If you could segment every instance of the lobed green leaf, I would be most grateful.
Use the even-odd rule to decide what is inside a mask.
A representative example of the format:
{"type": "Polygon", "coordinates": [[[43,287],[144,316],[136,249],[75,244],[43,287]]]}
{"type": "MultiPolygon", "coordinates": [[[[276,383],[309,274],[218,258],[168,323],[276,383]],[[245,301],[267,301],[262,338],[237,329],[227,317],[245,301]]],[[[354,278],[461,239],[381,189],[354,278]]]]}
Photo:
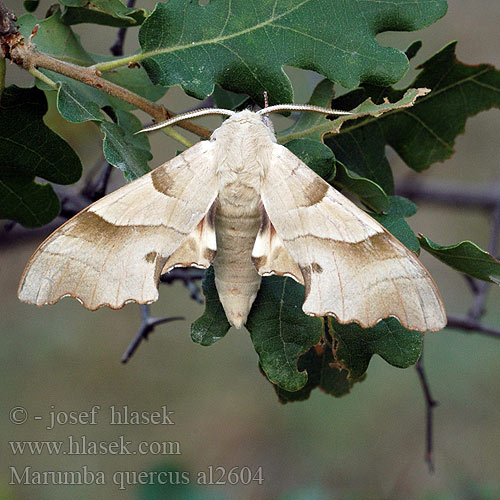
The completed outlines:
{"type": "Polygon", "coordinates": [[[333,88],[330,82],[324,80],[317,86],[310,99],[310,103],[324,107],[340,110],[351,110],[351,115],[343,115],[331,120],[320,114],[304,113],[293,126],[279,133],[279,142],[287,142],[296,138],[305,137],[320,142],[324,142],[333,152],[337,161],[350,171],[363,178],[367,178],[378,185],[384,193],[392,194],[394,190],[392,171],[386,158],[384,148],[379,147],[383,132],[375,127],[369,129],[364,127],[365,122],[378,121],[383,114],[391,115],[401,113],[407,108],[414,106],[415,101],[428,93],[430,89],[422,88],[410,88],[393,100],[381,99],[376,103],[369,97],[363,100],[359,98],[353,99],[353,96],[357,96],[363,91],[357,90],[352,92],[340,99],[333,101],[333,88]],[[360,137],[365,141],[360,145],[360,137]],[[351,133],[356,130],[357,135],[351,133]]]}
{"type": "Polygon", "coordinates": [[[398,81],[408,69],[408,61],[405,54],[393,48],[380,46],[374,37],[382,31],[415,30],[428,26],[444,15],[447,8],[445,0],[426,1],[422,0],[397,0],[387,3],[370,0],[339,3],[333,0],[259,0],[250,3],[246,0],[212,0],[207,5],[181,0],[171,0],[166,3],[159,3],[140,28],[139,36],[142,52],[140,57],[153,83],[168,86],[181,85],[186,92],[201,100],[213,93],[215,83],[233,92],[245,92],[262,103],[262,93],[267,90],[272,104],[280,102],[294,102],[290,81],[281,68],[286,64],[318,72],[348,88],[356,87],[361,81],[384,85],[398,81]],[[335,11],[335,15],[318,15],[335,11]]]}
{"type": "Polygon", "coordinates": [[[104,135],[103,148],[104,157],[110,164],[122,170],[126,180],[131,181],[149,172],[148,162],[152,157],[149,148],[149,141],[145,134],[133,135],[133,133],[138,131],[143,127],[138,118],[128,112],[122,111],[118,115],[118,123],[106,121],[101,121],[100,128],[104,135]]]}
{"type": "Polygon", "coordinates": [[[349,378],[355,380],[362,376],[367,370],[371,357],[376,354],[380,356],[391,365],[401,368],[406,368],[416,363],[421,354],[424,333],[406,329],[395,318],[391,317],[381,320],[375,327],[364,329],[354,323],[344,325],[330,319],[330,333],[334,341],[334,357],[341,367],[349,372],[349,378]]]}
{"type": "Polygon", "coordinates": [[[458,271],[478,279],[495,283],[500,285],[500,261],[482,249],[474,243],[469,241],[463,241],[457,244],[448,246],[441,246],[433,242],[423,235],[419,235],[420,246],[442,262],[458,271]]]}
{"type": "Polygon", "coordinates": [[[115,27],[126,27],[141,25],[148,13],[145,9],[135,8],[129,8],[119,0],[93,0],[91,3],[86,0],[59,0],[63,6],[62,13],[62,19],[64,23],[68,25],[84,23],[90,23],[110,26],[115,27]]]}
{"type": "Polygon", "coordinates": [[[304,287],[288,277],[271,276],[262,278],[262,284],[254,303],[246,325],[259,358],[260,365],[267,377],[271,382],[288,391],[295,391],[303,387],[307,381],[307,373],[303,371],[298,371],[297,362],[300,355],[319,342],[322,334],[322,319],[308,316],[303,313],[302,306],[304,299],[304,287]]]}
{"type": "Polygon", "coordinates": [[[296,139],[283,144],[310,168],[317,174],[328,182],[331,182],[335,176],[335,158],[331,150],[327,147],[319,142],[308,139],[296,139]]]}
{"type": "Polygon", "coordinates": [[[354,380],[348,377],[348,371],[339,367],[333,356],[332,350],[328,346],[319,344],[311,349],[300,357],[298,363],[298,369],[307,371],[308,375],[307,383],[300,389],[294,392],[284,390],[278,386],[274,386],[280,402],[284,404],[290,402],[303,401],[309,398],[311,393],[315,388],[319,388],[326,393],[335,397],[340,397],[349,393],[354,384],[364,378],[354,380]]]}
{"type": "Polygon", "coordinates": [[[191,337],[193,341],[202,345],[207,346],[214,344],[218,340],[225,336],[231,325],[229,324],[222,306],[220,302],[214,279],[214,271],[212,266],[205,273],[202,283],[202,287],[205,298],[205,313],[191,325],[191,337]]]}
{"type": "Polygon", "coordinates": [[[152,156],[149,150],[149,140],[145,134],[134,135],[134,132],[141,130],[142,125],[139,119],[129,112],[122,110],[105,109],[112,115],[116,123],[108,121],[98,105],[91,101],[87,101],[64,82],[59,88],[57,104],[59,112],[66,120],[77,123],[87,121],[95,121],[104,135],[103,146],[104,157],[110,164],[122,170],[127,181],[133,180],[150,171],[148,163],[152,156]]]}
{"type": "Polygon", "coordinates": [[[215,85],[214,91],[212,97],[215,103],[216,107],[226,109],[234,110],[238,109],[242,109],[249,100],[249,96],[245,94],[237,93],[232,92],[222,88],[218,85],[215,85]]]}
{"type": "MultiPolygon", "coordinates": [[[[142,128],[139,120],[129,113],[132,106],[80,82],[49,71],[42,70],[53,80],[59,84],[57,99],[58,112],[67,120],[76,123],[87,121],[95,121],[103,134],[103,153],[108,162],[122,170],[127,180],[132,180],[149,171],[148,162],[152,157],[149,151],[149,142],[145,134],[132,135],[142,128]],[[108,116],[112,117],[115,121],[109,121],[108,116]],[[106,116],[102,111],[106,110],[106,116]]],[[[64,24],[60,11],[56,10],[49,18],[39,21],[32,15],[25,15],[20,18],[20,31],[25,37],[29,36],[35,24],[39,24],[36,40],[38,49],[48,54],[68,62],[86,66],[102,60],[108,60],[108,57],[94,56],[86,52],[70,27],[64,24]]],[[[143,68],[123,68],[108,75],[108,79],[145,97],[154,100],[162,96],[167,89],[152,86],[143,68]]],[[[53,89],[39,81],[39,86],[48,92],[53,89]]]]}
{"type": "Polygon", "coordinates": [[[44,124],[43,117],[47,111],[47,105],[44,93],[36,88],[23,89],[12,85],[3,91],[0,103],[0,218],[12,219],[27,227],[39,227],[49,222],[59,214],[61,204],[51,185],[35,182],[35,178],[39,177],[58,184],[70,184],[76,182],[81,176],[82,167],[79,158],[67,143],[44,124]]]}
{"type": "MultiPolygon", "coordinates": [[[[325,142],[334,152],[337,158],[349,168],[377,182],[387,193],[392,194],[394,189],[391,170],[385,154],[385,149],[388,144],[397,152],[410,168],[420,172],[436,162],[441,162],[453,155],[455,138],[464,131],[466,119],[481,111],[500,106],[500,71],[489,65],[466,65],[458,61],[455,55],[456,43],[451,43],[419,67],[422,71],[409,87],[424,87],[432,89],[430,93],[418,99],[413,107],[385,114],[376,120],[368,117],[344,125],[339,134],[327,138],[325,142]]],[[[332,106],[342,109],[350,109],[370,98],[376,103],[383,103],[384,99],[397,100],[407,91],[364,84],[363,89],[358,89],[332,101],[332,106]]],[[[416,44],[412,50],[413,54],[419,48],[416,44]]]]}
{"type": "Polygon", "coordinates": [[[417,210],[416,205],[409,200],[400,196],[390,196],[390,206],[389,211],[385,214],[369,214],[381,224],[410,250],[414,252],[418,255],[420,251],[419,241],[413,231],[404,218],[409,217],[415,214],[417,210]]]}
{"type": "Polygon", "coordinates": [[[27,12],[31,12],[35,11],[38,7],[39,3],[39,0],[24,0],[23,5],[23,6],[27,12]]]}
{"type": "Polygon", "coordinates": [[[359,175],[355,172],[349,169],[339,161],[336,162],[337,171],[334,183],[337,186],[344,189],[358,198],[368,207],[377,212],[384,212],[388,211],[391,205],[390,199],[381,187],[375,182],[359,175]]]}

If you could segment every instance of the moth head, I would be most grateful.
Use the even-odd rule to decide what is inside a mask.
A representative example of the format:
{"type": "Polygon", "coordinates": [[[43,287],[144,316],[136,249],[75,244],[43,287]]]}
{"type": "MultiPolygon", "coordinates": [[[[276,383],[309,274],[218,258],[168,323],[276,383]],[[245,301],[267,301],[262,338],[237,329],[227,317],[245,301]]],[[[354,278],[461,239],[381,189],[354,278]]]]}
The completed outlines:
{"type": "Polygon", "coordinates": [[[274,130],[271,123],[262,116],[257,113],[247,109],[234,114],[227,119],[222,126],[215,130],[211,136],[211,140],[221,140],[229,142],[234,142],[238,137],[242,140],[249,140],[253,141],[257,144],[262,140],[270,139],[275,142],[274,130]]]}

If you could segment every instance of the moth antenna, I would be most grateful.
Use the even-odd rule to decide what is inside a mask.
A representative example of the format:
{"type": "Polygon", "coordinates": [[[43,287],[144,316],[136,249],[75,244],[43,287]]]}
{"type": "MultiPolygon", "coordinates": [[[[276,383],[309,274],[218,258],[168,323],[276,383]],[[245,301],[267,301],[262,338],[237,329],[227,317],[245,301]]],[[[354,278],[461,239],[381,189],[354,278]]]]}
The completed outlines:
{"type": "Polygon", "coordinates": [[[266,107],[258,111],[256,114],[263,115],[275,112],[286,111],[304,111],[315,112],[324,114],[329,115],[349,115],[353,113],[349,112],[325,108],[318,106],[311,105],[291,104],[282,104],[266,107]]]}
{"type": "Polygon", "coordinates": [[[202,109],[196,110],[184,113],[176,116],[170,119],[144,128],[135,133],[134,135],[139,133],[148,132],[160,129],[166,127],[171,126],[179,122],[190,119],[195,118],[200,116],[216,114],[220,115],[231,116],[235,114],[234,111],[221,108],[204,108],[202,109]]]}

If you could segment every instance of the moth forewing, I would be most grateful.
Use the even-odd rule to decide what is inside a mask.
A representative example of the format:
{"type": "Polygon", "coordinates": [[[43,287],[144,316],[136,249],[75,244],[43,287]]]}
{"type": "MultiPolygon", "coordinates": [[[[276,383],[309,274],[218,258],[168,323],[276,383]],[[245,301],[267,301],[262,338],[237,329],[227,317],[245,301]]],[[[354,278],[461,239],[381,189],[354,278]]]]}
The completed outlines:
{"type": "MultiPolygon", "coordinates": [[[[21,279],[18,294],[20,300],[38,305],[53,304],[66,295],[79,299],[86,308],[93,310],[105,305],[118,309],[128,302],[149,303],[157,299],[159,276],[167,261],[191,235],[198,240],[199,226],[217,197],[216,163],[211,142],[203,141],[144,176],[128,184],[94,203],[65,223],[45,240],[30,259],[21,279]]],[[[207,256],[215,250],[208,247],[205,253],[202,246],[210,243],[210,238],[200,241],[201,249],[197,246],[184,247],[184,252],[176,252],[180,263],[188,262],[207,268],[211,261],[207,256]]],[[[171,262],[173,268],[177,263],[171,262]]]]}

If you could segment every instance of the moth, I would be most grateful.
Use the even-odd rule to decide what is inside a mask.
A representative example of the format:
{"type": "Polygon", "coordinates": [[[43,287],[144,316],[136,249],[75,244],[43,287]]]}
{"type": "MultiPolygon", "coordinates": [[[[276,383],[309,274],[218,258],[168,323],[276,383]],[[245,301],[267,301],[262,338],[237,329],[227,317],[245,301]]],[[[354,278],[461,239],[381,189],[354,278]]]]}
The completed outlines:
{"type": "Polygon", "coordinates": [[[304,313],[316,316],[332,315],[341,323],[355,322],[364,327],[371,327],[383,318],[394,316],[408,329],[431,331],[442,329],[446,322],[444,307],[435,283],[416,256],[372,218],[316,174],[289,150],[278,144],[267,114],[275,111],[290,110],[315,111],[327,114],[347,114],[313,106],[277,105],[254,112],[247,110],[237,112],[221,109],[198,110],[146,129],[151,130],[205,114],[221,114],[229,116],[208,140],[202,141],[147,174],[97,201],[65,223],[43,242],[28,262],[20,283],[18,294],[21,300],[39,305],[53,304],[66,295],[76,298],[91,311],[105,305],[117,310],[130,302],[145,304],[157,301],[159,276],[175,267],[214,267],[216,287],[228,321],[238,329],[244,325],[260,286],[262,276],[273,275],[288,276],[305,286],[304,313]]]}

